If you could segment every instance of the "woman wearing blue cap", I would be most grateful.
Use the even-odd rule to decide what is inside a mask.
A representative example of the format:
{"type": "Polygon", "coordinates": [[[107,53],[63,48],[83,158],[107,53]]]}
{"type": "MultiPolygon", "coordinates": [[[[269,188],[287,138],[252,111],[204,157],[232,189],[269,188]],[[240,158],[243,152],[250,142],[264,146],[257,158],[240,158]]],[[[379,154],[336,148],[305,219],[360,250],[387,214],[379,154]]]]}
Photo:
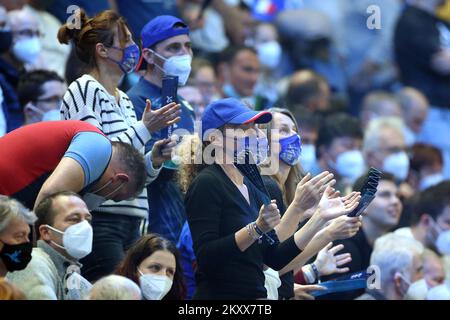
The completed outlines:
{"type": "MultiPolygon", "coordinates": [[[[275,238],[275,243],[260,240],[266,239],[261,235],[271,232],[280,222],[280,213],[274,200],[269,205],[263,205],[256,188],[240,172],[234,164],[235,154],[249,149],[256,153],[258,159],[265,151],[258,146],[267,146],[267,139],[260,129],[256,128],[255,123],[267,123],[273,118],[269,112],[257,112],[250,109],[237,99],[229,98],[214,102],[206,108],[202,118],[203,152],[202,165],[186,163],[187,159],[182,157],[184,163],[181,166],[180,181],[187,190],[185,202],[198,267],[196,271],[197,288],[194,299],[267,299],[267,293],[264,284],[263,264],[279,271],[304,250],[315,234],[319,232],[328,221],[349,212],[355,208],[360,198],[356,195],[343,202],[341,198],[329,200],[332,190],[329,186],[325,191],[316,211],[304,227],[282,242],[277,241],[276,234],[271,233],[275,238]],[[229,130],[233,131],[233,137],[230,141],[229,130]],[[212,154],[212,161],[207,157],[212,154]],[[256,141],[257,147],[251,144],[256,141]],[[250,145],[243,142],[250,141],[250,145]]],[[[189,150],[188,157],[196,154],[199,150],[189,150]]]]}

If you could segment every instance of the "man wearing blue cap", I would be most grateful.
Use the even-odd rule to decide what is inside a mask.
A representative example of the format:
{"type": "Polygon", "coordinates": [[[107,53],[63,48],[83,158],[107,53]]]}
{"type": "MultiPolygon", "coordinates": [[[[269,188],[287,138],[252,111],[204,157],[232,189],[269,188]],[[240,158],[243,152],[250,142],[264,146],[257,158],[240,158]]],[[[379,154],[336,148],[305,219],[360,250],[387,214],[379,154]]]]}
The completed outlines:
{"type": "MultiPolygon", "coordinates": [[[[192,53],[189,29],[183,21],[173,16],[163,15],[153,19],[145,25],[141,32],[142,54],[137,69],[145,69],[144,75],[140,78],[139,82],[127,92],[134,106],[137,116],[140,117],[145,108],[147,99],[151,100],[153,109],[159,109],[163,105],[161,96],[162,80],[164,76],[178,76],[178,85],[183,85],[187,82],[191,69],[192,53]]],[[[182,193],[173,178],[177,167],[171,162],[167,162],[158,178],[148,188],[149,214],[149,221],[148,230],[162,235],[176,244],[186,217],[184,209],[182,193]]],[[[181,121],[173,126],[173,130],[182,129],[192,133],[194,129],[194,115],[193,110],[185,100],[177,95],[177,99],[181,106],[181,121]]],[[[161,131],[153,134],[151,140],[145,147],[150,149],[156,141],[166,137],[166,133],[161,131]]]]}

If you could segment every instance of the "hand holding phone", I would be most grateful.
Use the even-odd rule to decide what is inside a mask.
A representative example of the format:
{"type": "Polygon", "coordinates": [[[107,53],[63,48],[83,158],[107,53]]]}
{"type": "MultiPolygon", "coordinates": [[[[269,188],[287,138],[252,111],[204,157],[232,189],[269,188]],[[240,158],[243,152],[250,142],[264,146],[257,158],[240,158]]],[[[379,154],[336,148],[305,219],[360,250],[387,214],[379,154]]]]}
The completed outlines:
{"type": "MultiPolygon", "coordinates": [[[[162,80],[162,84],[161,97],[162,101],[161,105],[163,106],[173,102],[178,103],[177,99],[178,81],[178,77],[176,76],[164,76],[162,80]]],[[[162,130],[162,138],[169,138],[172,134],[173,128],[172,126],[168,126],[168,127],[162,130]]]]}

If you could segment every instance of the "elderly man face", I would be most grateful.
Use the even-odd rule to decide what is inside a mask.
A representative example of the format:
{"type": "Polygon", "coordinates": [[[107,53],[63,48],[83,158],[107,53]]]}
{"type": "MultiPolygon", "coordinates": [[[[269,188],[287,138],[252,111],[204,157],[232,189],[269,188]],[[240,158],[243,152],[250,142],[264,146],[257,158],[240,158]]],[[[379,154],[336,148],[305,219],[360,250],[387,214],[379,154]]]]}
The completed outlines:
{"type": "Polygon", "coordinates": [[[39,23],[35,16],[29,12],[25,10],[15,10],[8,13],[11,25],[11,29],[14,37],[14,41],[16,41],[25,38],[36,36],[40,36],[39,23]]]}
{"type": "Polygon", "coordinates": [[[367,160],[369,166],[373,166],[379,168],[383,168],[384,161],[387,157],[396,153],[404,151],[406,148],[406,146],[403,134],[392,128],[388,127],[382,127],[378,134],[378,139],[376,147],[368,153],[367,160]]]}
{"type": "Polygon", "coordinates": [[[414,254],[413,258],[410,275],[411,275],[410,282],[413,283],[423,278],[423,265],[424,267],[423,260],[423,256],[418,254],[414,254]]]}
{"type": "Polygon", "coordinates": [[[13,37],[12,52],[16,59],[23,63],[33,63],[37,58],[41,50],[39,23],[36,17],[31,12],[24,10],[15,10],[8,13],[11,25],[11,29],[13,37]]]}
{"type": "Polygon", "coordinates": [[[386,127],[381,130],[379,138],[379,151],[383,160],[390,155],[400,151],[404,151],[406,147],[403,135],[396,131],[391,128],[386,127]]]}
{"type": "Polygon", "coordinates": [[[401,118],[402,114],[400,105],[396,102],[394,98],[386,97],[380,97],[375,100],[375,97],[373,97],[371,102],[369,98],[369,100],[363,107],[360,117],[361,124],[363,128],[366,128],[371,120],[382,117],[397,117],[401,118]]]}
{"type": "Polygon", "coordinates": [[[403,110],[403,118],[406,124],[414,133],[418,134],[421,130],[424,122],[427,116],[429,104],[425,97],[422,95],[413,94],[410,98],[411,98],[409,106],[403,110]]]}
{"type": "Polygon", "coordinates": [[[441,284],[445,282],[445,270],[442,261],[438,255],[433,252],[424,255],[424,277],[426,281],[429,288],[432,288],[441,284]]]}

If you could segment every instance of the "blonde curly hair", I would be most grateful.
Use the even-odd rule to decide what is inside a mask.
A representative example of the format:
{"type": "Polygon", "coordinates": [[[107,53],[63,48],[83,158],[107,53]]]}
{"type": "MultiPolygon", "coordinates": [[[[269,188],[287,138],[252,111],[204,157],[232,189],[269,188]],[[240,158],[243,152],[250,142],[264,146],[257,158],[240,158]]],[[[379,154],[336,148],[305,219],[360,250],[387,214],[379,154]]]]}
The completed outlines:
{"type": "Polygon", "coordinates": [[[201,170],[207,166],[202,160],[202,153],[204,145],[198,135],[184,135],[182,141],[175,152],[175,156],[180,164],[179,165],[179,169],[177,175],[177,179],[182,192],[186,193],[191,183],[201,170]]]}

